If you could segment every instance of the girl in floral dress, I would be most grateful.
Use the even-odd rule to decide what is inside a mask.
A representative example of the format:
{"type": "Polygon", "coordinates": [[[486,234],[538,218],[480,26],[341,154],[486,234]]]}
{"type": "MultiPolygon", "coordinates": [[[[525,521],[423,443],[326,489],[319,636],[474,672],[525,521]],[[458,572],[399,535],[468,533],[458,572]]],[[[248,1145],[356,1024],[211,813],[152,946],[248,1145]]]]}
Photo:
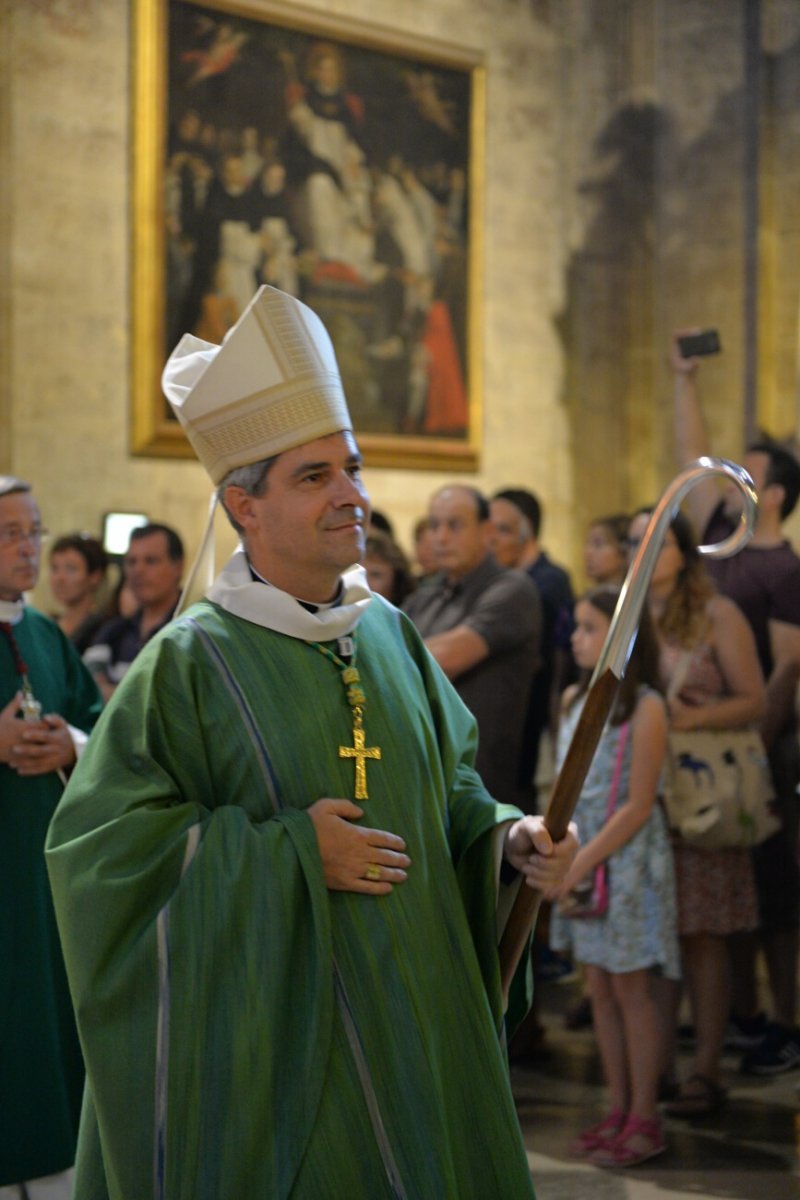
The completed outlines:
{"type": "MultiPolygon", "coordinates": [[[[658,691],[658,644],[646,612],[615,706],[586,779],[575,813],[583,844],[558,893],[561,910],[554,913],[550,942],[585,966],[598,1045],[611,1103],[607,1115],[573,1141],[572,1152],[598,1165],[616,1167],[631,1166],[661,1153],[666,1148],[656,1106],[659,1075],[667,1036],[652,982],[655,973],[677,980],[679,969],[673,865],[667,829],[656,795],[666,744],[667,719],[664,701],[658,691]],[[570,892],[592,878],[597,866],[605,862],[608,874],[608,909],[602,916],[568,917],[570,892]],[[617,791],[613,812],[608,812],[611,790],[617,791]]],[[[579,683],[566,691],[558,754],[563,757],[582,708],[589,679],[601,653],[618,595],[617,589],[600,588],[590,592],[576,604],[572,650],[583,675],[579,683]]]]}

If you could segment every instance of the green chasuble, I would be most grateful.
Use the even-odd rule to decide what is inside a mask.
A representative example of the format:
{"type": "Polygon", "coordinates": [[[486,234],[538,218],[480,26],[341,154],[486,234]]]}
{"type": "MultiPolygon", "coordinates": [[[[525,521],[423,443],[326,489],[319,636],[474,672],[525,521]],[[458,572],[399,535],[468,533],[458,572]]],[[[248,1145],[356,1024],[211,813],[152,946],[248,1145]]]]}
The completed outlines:
{"type": "MultiPolygon", "coordinates": [[[[0,764],[0,1187],[62,1171],[73,1163],[83,1082],[83,1069],[58,939],[44,857],[46,829],[64,789],[56,773],[25,778],[5,764],[0,764]]],[[[57,713],[74,726],[88,732],[99,714],[101,702],[97,688],[73,648],[54,623],[33,609],[25,609],[21,620],[12,627],[35,695],[45,713],[57,713]]],[[[8,640],[0,634],[0,707],[5,707],[21,686],[8,640]]]]}
{"type": "Polygon", "coordinates": [[[105,712],[50,828],[48,862],[87,1067],[87,1088],[79,1142],[76,1194],[82,1200],[513,1200],[534,1195],[498,1034],[502,1022],[496,946],[494,828],[519,814],[492,801],[474,771],[475,723],[405,617],[376,596],[358,624],[358,668],[363,684],[366,746],[381,748],[381,760],[366,762],[368,794],[360,824],[401,834],[412,861],[407,881],[382,898],[326,889],[308,806],[321,797],[353,798],[355,764],[338,750],[353,743],[353,720],[336,666],[311,645],[201,602],[165,630],[138,657],[105,712]]]}

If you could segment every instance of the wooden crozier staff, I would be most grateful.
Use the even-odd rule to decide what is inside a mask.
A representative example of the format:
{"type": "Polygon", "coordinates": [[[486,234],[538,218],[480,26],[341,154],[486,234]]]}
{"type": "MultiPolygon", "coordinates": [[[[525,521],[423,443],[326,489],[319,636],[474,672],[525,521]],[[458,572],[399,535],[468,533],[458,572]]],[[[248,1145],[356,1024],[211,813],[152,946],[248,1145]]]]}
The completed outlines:
{"type": "MultiPolygon", "coordinates": [[[[565,835],[632,650],[655,563],[672,519],[686,494],[699,482],[714,475],[731,479],[743,493],[744,505],[739,525],[724,542],[700,546],[699,553],[712,557],[729,557],[743,547],[752,535],[758,498],[752,480],[743,468],[728,460],[704,457],[691,464],[671,482],[654,511],[622,588],[602,652],[590,682],[584,706],[551,794],[544,821],[554,841],[561,840],[565,835]]],[[[502,987],[505,998],[524,949],[541,901],[541,893],[522,885],[514,902],[499,945],[502,987]]]]}

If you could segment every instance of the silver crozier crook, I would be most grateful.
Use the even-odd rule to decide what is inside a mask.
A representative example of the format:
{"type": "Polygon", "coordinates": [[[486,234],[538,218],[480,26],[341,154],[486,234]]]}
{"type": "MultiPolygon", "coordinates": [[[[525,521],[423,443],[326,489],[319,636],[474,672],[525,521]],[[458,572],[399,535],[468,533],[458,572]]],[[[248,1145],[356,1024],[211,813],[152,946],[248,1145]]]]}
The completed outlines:
{"type": "MultiPolygon", "coordinates": [[[[655,508],[621,591],[602,652],[586,693],[586,700],[562,765],[553,787],[545,816],[545,824],[555,842],[565,835],[631,653],[655,564],[672,520],[684,498],[697,483],[716,476],[732,480],[742,492],[744,503],[739,525],[723,542],[698,547],[702,555],[719,558],[731,556],[746,544],[753,532],[757,507],[757,496],[752,479],[742,467],[725,459],[704,457],[695,461],[673,480],[655,508]]],[[[503,992],[506,997],[542,897],[538,891],[522,885],[517,894],[500,942],[499,951],[503,992]]]]}

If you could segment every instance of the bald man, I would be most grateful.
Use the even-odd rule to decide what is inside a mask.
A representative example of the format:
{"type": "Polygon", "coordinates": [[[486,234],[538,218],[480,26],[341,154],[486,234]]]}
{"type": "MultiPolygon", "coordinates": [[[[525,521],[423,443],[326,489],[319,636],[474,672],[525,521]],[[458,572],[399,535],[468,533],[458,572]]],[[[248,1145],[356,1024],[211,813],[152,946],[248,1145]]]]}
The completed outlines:
{"type": "Polygon", "coordinates": [[[477,720],[480,734],[476,766],[491,795],[502,802],[519,803],[517,773],[525,714],[533,676],[538,664],[542,609],[536,587],[523,571],[502,569],[489,550],[492,533],[488,501],[477,489],[452,483],[436,492],[430,502],[428,520],[439,571],[430,584],[421,587],[407,599],[404,608],[424,638],[426,645],[477,720]]]}

